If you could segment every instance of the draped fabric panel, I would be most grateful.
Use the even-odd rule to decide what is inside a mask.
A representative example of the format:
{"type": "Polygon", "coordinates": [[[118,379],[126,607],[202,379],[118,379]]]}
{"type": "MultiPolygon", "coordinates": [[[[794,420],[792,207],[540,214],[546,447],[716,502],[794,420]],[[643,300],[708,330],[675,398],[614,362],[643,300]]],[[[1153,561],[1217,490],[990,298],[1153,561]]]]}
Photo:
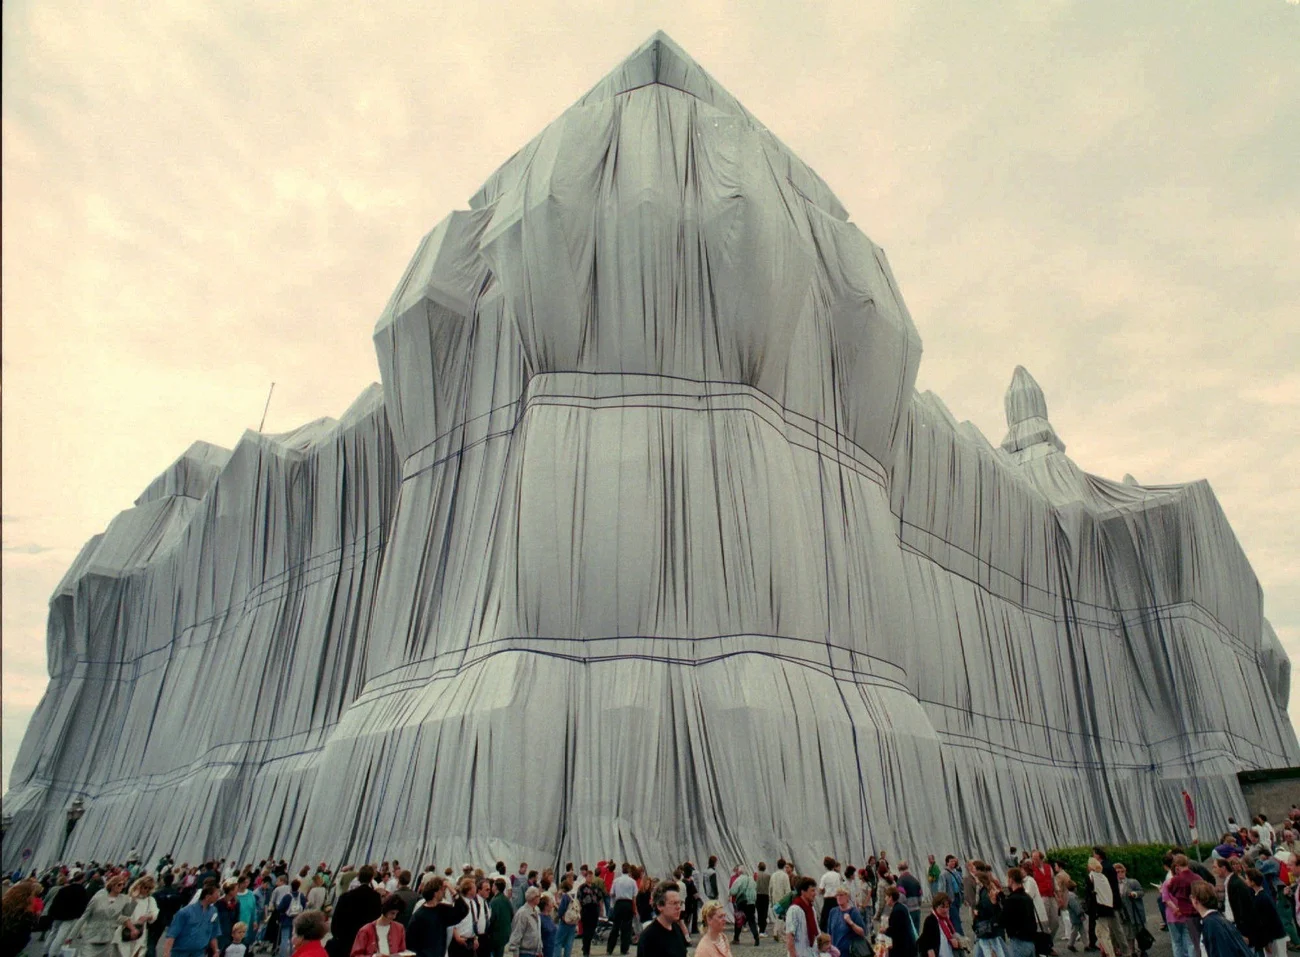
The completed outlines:
{"type": "Polygon", "coordinates": [[[1262,612],[1259,585],[1208,484],[1145,487],[1086,475],[1066,455],[1037,382],[1018,368],[1007,394],[1008,434],[999,448],[914,386],[922,345],[884,253],[857,228],[824,183],[666,37],[658,34],[510,160],[420,243],[373,333],[382,377],[343,415],[276,436],[247,433],[232,452],[197,442],[82,551],[50,600],[49,685],[14,767],[5,863],[30,846],[39,865],[64,853],[64,809],[79,796],[87,811],[65,844],[68,858],[150,856],[485,862],[634,859],[656,869],[715,853],[727,861],[857,859],[882,848],[903,855],[1180,835],[1182,787],[1193,792],[1207,821],[1246,813],[1235,772],[1300,762],[1285,706],[1290,666],[1262,612]]]}

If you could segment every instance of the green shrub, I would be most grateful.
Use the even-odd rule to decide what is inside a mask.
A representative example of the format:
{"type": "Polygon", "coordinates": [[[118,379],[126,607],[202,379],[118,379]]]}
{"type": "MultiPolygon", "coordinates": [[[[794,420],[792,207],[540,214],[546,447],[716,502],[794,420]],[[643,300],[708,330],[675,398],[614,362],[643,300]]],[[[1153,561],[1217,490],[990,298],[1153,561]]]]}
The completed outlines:
{"type": "MultiPolygon", "coordinates": [[[[1162,843],[1111,846],[1102,845],[1108,857],[1114,863],[1126,864],[1128,876],[1140,881],[1144,889],[1149,889],[1151,884],[1162,882],[1165,876],[1163,856],[1173,849],[1173,845],[1162,843]]],[[[1092,846],[1059,848],[1046,851],[1048,860],[1060,860],[1075,881],[1081,885],[1086,881],[1086,862],[1092,854],[1092,846]]]]}

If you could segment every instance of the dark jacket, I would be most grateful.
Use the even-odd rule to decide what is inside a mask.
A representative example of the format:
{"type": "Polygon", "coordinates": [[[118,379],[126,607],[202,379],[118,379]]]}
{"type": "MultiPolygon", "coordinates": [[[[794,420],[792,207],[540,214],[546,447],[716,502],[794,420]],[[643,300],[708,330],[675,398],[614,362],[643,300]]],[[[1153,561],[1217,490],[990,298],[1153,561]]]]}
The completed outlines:
{"type": "Polygon", "coordinates": [[[976,938],[989,939],[1003,937],[1002,918],[1002,909],[1000,903],[993,901],[989,893],[983,886],[978,889],[978,899],[973,911],[973,921],[972,925],[976,938]]]}
{"type": "Polygon", "coordinates": [[[942,930],[939,925],[937,917],[931,912],[924,919],[918,943],[918,949],[920,957],[925,957],[932,952],[937,955],[941,949],[942,930]]]}
{"type": "Polygon", "coordinates": [[[1002,919],[1007,936],[1011,939],[1034,942],[1037,929],[1036,912],[1033,901],[1022,888],[1006,893],[1002,898],[1002,919]]]}
{"type": "Polygon", "coordinates": [[[1226,892],[1227,900],[1232,912],[1232,921],[1241,934],[1248,937],[1254,921],[1255,900],[1254,895],[1246,881],[1238,874],[1233,873],[1228,879],[1226,885],[1226,892]]]}
{"type": "Polygon", "coordinates": [[[906,905],[899,901],[891,907],[885,932],[893,942],[890,952],[891,957],[918,957],[917,940],[913,923],[906,905]]]}
{"type": "Polygon", "coordinates": [[[80,882],[72,882],[60,888],[50,905],[50,921],[63,921],[79,919],[84,913],[90,898],[85,885],[80,882]]]}
{"type": "Polygon", "coordinates": [[[330,925],[332,938],[326,946],[331,957],[349,957],[355,938],[361,927],[381,916],[382,897],[373,887],[363,884],[341,895],[336,902],[330,925]]]}
{"type": "Polygon", "coordinates": [[[1273,900],[1265,891],[1261,890],[1254,895],[1254,906],[1250,929],[1246,936],[1251,946],[1258,950],[1265,950],[1273,941],[1287,936],[1273,900]]]}
{"type": "Polygon", "coordinates": [[[1224,915],[1218,912],[1210,912],[1201,920],[1201,940],[1209,957],[1255,957],[1255,953],[1224,915]]]}

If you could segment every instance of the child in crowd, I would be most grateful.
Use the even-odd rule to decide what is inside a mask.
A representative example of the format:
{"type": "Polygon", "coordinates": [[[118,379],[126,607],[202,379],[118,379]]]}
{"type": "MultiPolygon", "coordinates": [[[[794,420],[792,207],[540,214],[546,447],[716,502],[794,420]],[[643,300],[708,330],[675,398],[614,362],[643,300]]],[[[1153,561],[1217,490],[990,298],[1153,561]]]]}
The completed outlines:
{"type": "Polygon", "coordinates": [[[818,934],[815,941],[818,954],[830,957],[841,957],[840,951],[832,943],[831,936],[827,933],[823,932],[818,934]]]}
{"type": "Polygon", "coordinates": [[[1076,892],[1077,884],[1071,879],[1066,886],[1068,891],[1067,906],[1070,927],[1067,942],[1068,950],[1076,951],[1076,942],[1087,939],[1084,936],[1084,913],[1083,906],[1076,892]]]}
{"type": "Polygon", "coordinates": [[[231,940],[223,952],[222,957],[246,957],[247,948],[244,941],[248,928],[246,922],[240,921],[233,924],[231,940]]]}

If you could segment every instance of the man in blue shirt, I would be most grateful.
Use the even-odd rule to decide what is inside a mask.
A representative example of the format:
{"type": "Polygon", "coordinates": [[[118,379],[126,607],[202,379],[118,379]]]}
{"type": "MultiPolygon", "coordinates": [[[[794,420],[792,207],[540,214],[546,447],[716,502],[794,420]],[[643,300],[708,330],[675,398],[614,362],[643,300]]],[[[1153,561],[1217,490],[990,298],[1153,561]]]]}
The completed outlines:
{"type": "Polygon", "coordinates": [[[220,927],[215,903],[221,892],[215,882],[205,882],[197,900],[179,910],[168,927],[159,952],[160,957],[202,957],[206,953],[217,955],[216,943],[220,927]]]}

